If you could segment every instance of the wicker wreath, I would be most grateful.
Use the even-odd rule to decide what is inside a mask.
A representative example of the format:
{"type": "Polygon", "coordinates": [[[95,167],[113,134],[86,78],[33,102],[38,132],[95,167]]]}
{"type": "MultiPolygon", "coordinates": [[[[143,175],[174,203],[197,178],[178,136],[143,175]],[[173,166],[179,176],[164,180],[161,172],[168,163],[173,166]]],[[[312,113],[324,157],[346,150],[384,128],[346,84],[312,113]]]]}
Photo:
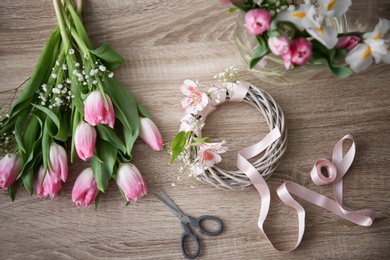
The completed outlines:
{"type": "Polygon", "coordinates": [[[261,89],[249,83],[243,82],[238,80],[238,69],[231,67],[214,76],[222,83],[218,83],[212,86],[203,86],[190,80],[185,80],[180,90],[188,97],[182,100],[182,105],[186,110],[186,115],[182,118],[182,122],[179,133],[172,142],[171,148],[172,158],[171,162],[177,158],[183,161],[184,165],[181,169],[181,173],[187,171],[198,180],[224,190],[240,190],[253,184],[244,172],[237,170],[227,170],[219,168],[216,164],[221,160],[220,154],[226,151],[225,142],[217,143],[211,143],[208,137],[203,138],[200,130],[204,127],[206,116],[216,109],[218,105],[227,101],[244,102],[253,106],[264,115],[270,131],[275,128],[279,128],[281,137],[274,142],[267,148],[263,154],[253,165],[260,174],[266,179],[270,177],[277,167],[287,147],[287,129],[283,113],[280,107],[268,93],[261,89]]]}

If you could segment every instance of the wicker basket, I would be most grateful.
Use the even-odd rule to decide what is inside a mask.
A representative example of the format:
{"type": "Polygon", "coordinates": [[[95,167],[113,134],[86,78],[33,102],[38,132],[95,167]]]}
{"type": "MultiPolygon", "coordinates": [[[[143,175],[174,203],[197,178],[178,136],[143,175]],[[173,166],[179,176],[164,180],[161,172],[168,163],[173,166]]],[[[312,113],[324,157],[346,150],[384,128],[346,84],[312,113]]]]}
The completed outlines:
{"type": "MultiPolygon", "coordinates": [[[[268,93],[263,90],[252,85],[250,85],[248,92],[243,101],[252,105],[258,109],[264,116],[268,125],[270,130],[279,127],[281,134],[281,138],[280,138],[267,148],[263,156],[253,163],[253,165],[265,179],[270,177],[277,167],[287,147],[287,129],[283,113],[280,107],[268,93]]],[[[204,183],[212,185],[219,189],[230,190],[241,190],[253,184],[243,171],[237,170],[225,170],[215,166],[214,167],[206,169],[203,174],[199,175],[197,179],[204,183]]],[[[226,100],[230,100],[228,96],[226,100]]]]}

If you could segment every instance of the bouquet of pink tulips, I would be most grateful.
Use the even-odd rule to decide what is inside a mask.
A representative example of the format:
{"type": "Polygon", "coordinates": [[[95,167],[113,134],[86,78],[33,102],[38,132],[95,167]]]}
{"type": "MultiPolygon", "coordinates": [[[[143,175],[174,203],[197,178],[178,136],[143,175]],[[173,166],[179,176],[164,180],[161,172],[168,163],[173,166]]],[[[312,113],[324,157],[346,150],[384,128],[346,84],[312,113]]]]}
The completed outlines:
{"type": "Polygon", "coordinates": [[[343,78],[350,76],[354,72],[360,72],[366,69],[372,64],[373,60],[377,63],[381,62],[390,63],[390,37],[385,38],[390,26],[390,20],[380,19],[373,32],[351,32],[339,34],[336,28],[327,26],[325,20],[343,16],[352,4],[352,0],[319,0],[315,1],[305,0],[301,5],[292,0],[221,0],[219,1],[230,7],[232,11],[239,9],[245,13],[245,26],[250,34],[257,38],[258,45],[252,58],[249,63],[249,68],[253,68],[264,56],[270,53],[281,57],[287,69],[292,69],[296,66],[301,66],[307,64],[327,64],[334,75],[343,78]]]}
{"type": "Polygon", "coordinates": [[[70,1],[53,0],[58,25],[52,33],[41,54],[34,71],[25,88],[15,103],[0,121],[1,142],[7,141],[0,163],[0,189],[7,190],[13,201],[15,185],[20,181],[29,194],[33,194],[33,178],[37,175],[35,184],[38,197],[55,197],[68,177],[68,161],[72,162],[76,154],[80,159],[90,162],[91,167],[81,172],[75,182],[71,197],[77,206],[87,206],[94,202],[97,206],[100,191],[104,193],[111,179],[115,179],[126,201],[134,201],[145,194],[147,189],[142,176],[137,168],[131,162],[133,144],[139,136],[155,150],[161,150],[163,143],[160,133],[145,109],[136,100],[133,95],[113,78],[113,70],[125,60],[107,44],[103,44],[100,48],[94,49],[80,18],[82,2],[71,3],[70,1]],[[119,125],[124,137],[119,137],[117,129],[119,125]]]}

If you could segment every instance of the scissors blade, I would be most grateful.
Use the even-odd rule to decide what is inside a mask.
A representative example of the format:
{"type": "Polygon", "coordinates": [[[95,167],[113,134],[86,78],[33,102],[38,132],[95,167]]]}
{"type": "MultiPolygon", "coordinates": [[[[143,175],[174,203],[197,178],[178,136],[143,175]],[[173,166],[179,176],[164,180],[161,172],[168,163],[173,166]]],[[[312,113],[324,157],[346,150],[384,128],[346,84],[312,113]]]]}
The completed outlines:
{"type": "Polygon", "coordinates": [[[177,217],[182,221],[184,215],[178,208],[175,204],[172,205],[173,202],[171,200],[167,201],[159,196],[160,195],[154,194],[157,199],[169,210],[171,211],[171,213],[177,217]]]}

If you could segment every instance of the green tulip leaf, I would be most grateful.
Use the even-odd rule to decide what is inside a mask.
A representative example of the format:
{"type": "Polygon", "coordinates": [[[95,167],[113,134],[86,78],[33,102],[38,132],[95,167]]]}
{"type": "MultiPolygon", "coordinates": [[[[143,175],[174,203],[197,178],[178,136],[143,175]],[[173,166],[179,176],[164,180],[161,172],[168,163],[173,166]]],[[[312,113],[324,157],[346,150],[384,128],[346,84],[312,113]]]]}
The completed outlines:
{"type": "Polygon", "coordinates": [[[113,70],[118,67],[118,66],[124,62],[124,58],[117,53],[108,43],[104,43],[102,46],[94,50],[90,50],[90,52],[100,59],[104,61],[104,63],[109,70],[113,70]]]}
{"type": "Polygon", "coordinates": [[[104,193],[112,176],[117,156],[117,148],[108,142],[101,139],[97,139],[95,150],[96,155],[91,158],[91,165],[95,179],[97,183],[97,187],[100,191],[104,193]]]}
{"type": "Polygon", "coordinates": [[[99,125],[96,126],[96,128],[99,138],[100,138],[110,143],[119,150],[124,153],[126,152],[126,148],[124,144],[114,131],[114,130],[109,127],[108,126],[99,124],[99,125]]]}

